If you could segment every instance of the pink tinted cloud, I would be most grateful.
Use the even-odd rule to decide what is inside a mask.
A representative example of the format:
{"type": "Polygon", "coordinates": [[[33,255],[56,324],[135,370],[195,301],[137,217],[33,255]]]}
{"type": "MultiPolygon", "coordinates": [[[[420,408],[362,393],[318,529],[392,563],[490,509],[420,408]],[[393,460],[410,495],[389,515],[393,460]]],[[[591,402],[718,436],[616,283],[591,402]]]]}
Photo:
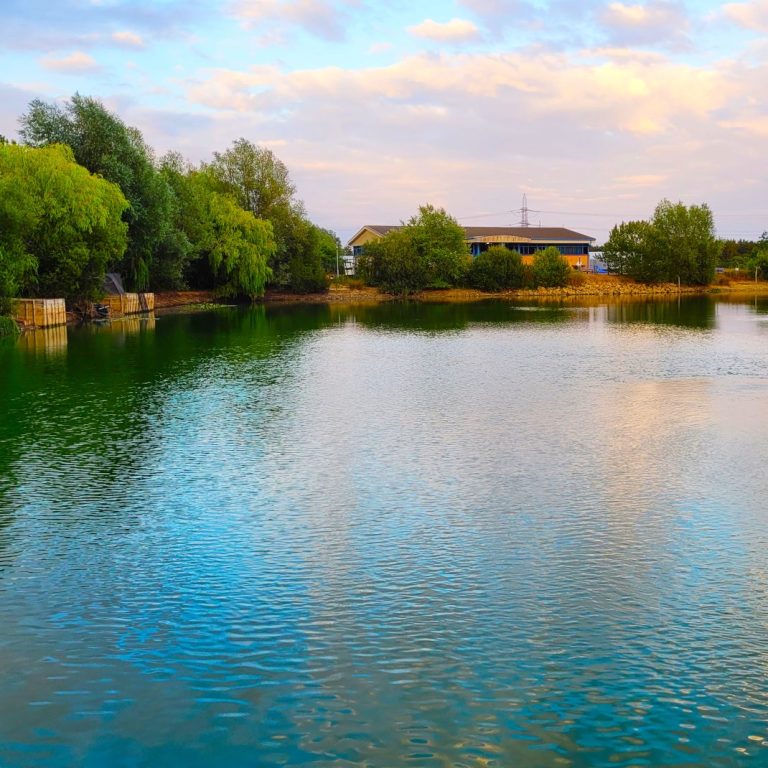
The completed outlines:
{"type": "Polygon", "coordinates": [[[40,60],[41,66],[48,70],[69,73],[91,73],[99,71],[101,68],[93,57],[80,51],[76,51],[69,55],[61,58],[49,57],[45,57],[40,60]]]}
{"type": "Polygon", "coordinates": [[[458,43],[474,40],[479,37],[479,30],[473,22],[465,19],[454,18],[448,21],[440,23],[428,18],[416,25],[409,27],[408,31],[412,36],[442,42],[458,43]]]}
{"type": "Polygon", "coordinates": [[[745,28],[761,32],[768,32],[768,0],[752,0],[752,2],[728,3],[722,9],[725,16],[732,21],[745,28]]]}

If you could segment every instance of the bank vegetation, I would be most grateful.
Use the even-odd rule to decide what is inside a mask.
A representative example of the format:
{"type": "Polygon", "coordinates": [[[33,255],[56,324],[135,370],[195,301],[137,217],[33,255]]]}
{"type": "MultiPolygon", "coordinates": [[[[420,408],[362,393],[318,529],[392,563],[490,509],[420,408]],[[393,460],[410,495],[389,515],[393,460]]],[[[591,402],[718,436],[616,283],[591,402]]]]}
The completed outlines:
{"type": "Polygon", "coordinates": [[[210,161],[194,165],[173,151],[158,159],[138,129],[129,126],[97,100],[77,94],[61,106],[34,100],[20,120],[21,145],[0,138],[0,314],[9,314],[11,297],[65,297],[70,306],[100,298],[106,272],[119,272],[128,291],[212,290],[219,296],[253,299],[262,296],[267,286],[298,293],[328,290],[327,272],[334,266],[339,242],[335,234],[310,222],[285,165],[268,149],[240,138],[224,151],[213,152],[210,161]]]}

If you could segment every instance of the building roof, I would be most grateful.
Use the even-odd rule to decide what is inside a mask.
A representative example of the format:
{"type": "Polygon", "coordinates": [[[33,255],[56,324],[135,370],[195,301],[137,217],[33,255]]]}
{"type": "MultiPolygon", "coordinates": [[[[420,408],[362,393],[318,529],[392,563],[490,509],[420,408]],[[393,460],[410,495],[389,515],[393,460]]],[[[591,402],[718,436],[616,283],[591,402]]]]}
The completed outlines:
{"type": "Polygon", "coordinates": [[[400,229],[403,225],[363,225],[349,241],[348,245],[353,242],[362,235],[364,231],[368,230],[382,237],[392,230],[400,229]]]}
{"type": "MultiPolygon", "coordinates": [[[[510,241],[523,242],[542,242],[551,243],[574,242],[589,243],[594,242],[595,238],[561,227],[496,227],[471,226],[464,228],[466,239],[484,243],[484,238],[492,238],[497,242],[502,242],[504,237],[509,237],[510,241]]],[[[350,239],[349,243],[354,242],[366,229],[383,237],[390,231],[400,229],[403,225],[365,225],[350,239]]]]}
{"type": "Polygon", "coordinates": [[[535,242],[539,241],[556,242],[574,241],[583,242],[594,242],[595,238],[561,227],[544,227],[530,226],[528,227],[464,227],[467,239],[475,239],[480,240],[484,237],[500,237],[507,236],[535,242]]]}

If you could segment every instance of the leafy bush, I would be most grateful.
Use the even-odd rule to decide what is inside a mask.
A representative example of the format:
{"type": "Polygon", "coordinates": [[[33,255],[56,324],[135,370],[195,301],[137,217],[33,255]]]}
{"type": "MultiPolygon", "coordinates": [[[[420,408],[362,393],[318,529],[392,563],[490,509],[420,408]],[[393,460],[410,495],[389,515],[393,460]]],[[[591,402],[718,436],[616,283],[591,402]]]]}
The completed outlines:
{"type": "Polygon", "coordinates": [[[493,292],[523,287],[524,271],[520,254],[502,246],[494,246],[475,257],[469,268],[467,281],[469,285],[480,290],[493,292]]]}
{"type": "Polygon", "coordinates": [[[15,336],[19,334],[19,327],[15,320],[11,317],[4,315],[0,315],[0,337],[7,336],[15,336]]]}
{"type": "Polygon", "coordinates": [[[583,285],[586,281],[586,275],[582,271],[575,269],[571,269],[570,273],[568,277],[568,285],[572,287],[578,287],[583,285]]]}
{"type": "Polygon", "coordinates": [[[417,258],[409,234],[403,230],[392,230],[383,238],[366,244],[364,251],[358,258],[358,273],[371,285],[378,286],[384,291],[396,294],[405,295],[425,288],[429,281],[426,265],[421,259],[417,258]]]}
{"type": "Polygon", "coordinates": [[[534,283],[535,287],[564,287],[568,282],[572,269],[556,247],[552,246],[538,252],[534,256],[532,268],[534,283]]]}

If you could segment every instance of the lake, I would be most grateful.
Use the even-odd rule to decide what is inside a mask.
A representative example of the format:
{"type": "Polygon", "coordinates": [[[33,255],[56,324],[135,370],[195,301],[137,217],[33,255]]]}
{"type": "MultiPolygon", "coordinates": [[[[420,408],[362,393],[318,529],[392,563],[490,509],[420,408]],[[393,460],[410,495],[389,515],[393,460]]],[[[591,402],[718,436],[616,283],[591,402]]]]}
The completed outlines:
{"type": "Polygon", "coordinates": [[[591,305],[513,303],[225,308],[29,334],[18,341],[0,340],[0,764],[5,768],[318,766],[514,766],[520,768],[675,766],[698,768],[767,765],[768,755],[768,298],[739,303],[689,298],[591,305]]]}

